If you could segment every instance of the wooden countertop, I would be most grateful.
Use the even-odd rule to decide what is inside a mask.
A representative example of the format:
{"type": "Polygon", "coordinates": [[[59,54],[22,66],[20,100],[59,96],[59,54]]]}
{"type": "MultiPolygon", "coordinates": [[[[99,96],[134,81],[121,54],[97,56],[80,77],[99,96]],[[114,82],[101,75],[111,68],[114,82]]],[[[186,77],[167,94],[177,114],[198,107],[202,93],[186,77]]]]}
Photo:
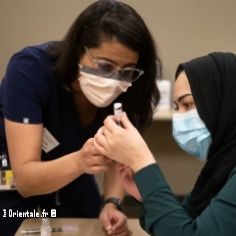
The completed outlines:
{"type": "MultiPolygon", "coordinates": [[[[106,234],[104,233],[100,222],[99,219],[95,219],[75,218],[50,218],[50,224],[52,228],[56,228],[58,227],[66,230],[67,229],[69,231],[59,232],[54,232],[53,231],[52,236],[62,236],[66,235],[71,236],[79,235],[84,236],[105,236],[106,234]]],[[[30,229],[40,229],[41,223],[41,218],[31,218],[23,221],[23,222],[19,228],[16,233],[16,236],[25,236],[23,235],[29,236],[33,236],[40,235],[40,233],[30,233],[24,234],[21,232],[26,230],[26,231],[30,229]]],[[[147,236],[148,234],[144,231],[140,227],[138,219],[129,219],[128,222],[130,230],[132,231],[134,236],[147,236]]]]}

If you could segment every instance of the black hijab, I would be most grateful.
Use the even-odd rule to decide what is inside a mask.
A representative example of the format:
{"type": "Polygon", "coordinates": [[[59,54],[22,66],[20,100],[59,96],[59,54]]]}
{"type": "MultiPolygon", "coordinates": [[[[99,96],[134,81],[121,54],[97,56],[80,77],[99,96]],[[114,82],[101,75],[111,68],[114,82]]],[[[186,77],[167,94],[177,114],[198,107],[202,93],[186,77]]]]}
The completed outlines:
{"type": "Polygon", "coordinates": [[[177,71],[181,68],[185,71],[189,81],[193,97],[198,112],[202,120],[203,120],[212,136],[212,143],[209,150],[207,161],[202,170],[196,182],[190,197],[189,211],[193,218],[197,217],[209,204],[212,198],[215,197],[226,182],[229,175],[232,170],[236,165],[236,54],[230,53],[216,52],[218,53],[212,53],[206,56],[194,59],[180,65],[177,71]]]}

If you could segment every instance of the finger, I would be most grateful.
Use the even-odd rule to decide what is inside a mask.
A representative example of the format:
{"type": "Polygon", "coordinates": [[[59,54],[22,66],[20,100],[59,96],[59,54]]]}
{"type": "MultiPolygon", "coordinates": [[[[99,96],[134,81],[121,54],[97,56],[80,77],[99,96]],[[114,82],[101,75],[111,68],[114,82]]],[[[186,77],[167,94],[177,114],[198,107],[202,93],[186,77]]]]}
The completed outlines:
{"type": "Polygon", "coordinates": [[[88,146],[92,144],[93,144],[93,138],[89,138],[86,142],[86,146],[87,144],[88,146]]]}
{"type": "Polygon", "coordinates": [[[134,128],[134,127],[130,120],[129,120],[127,115],[126,112],[123,112],[121,116],[121,122],[123,126],[123,128],[127,129],[134,128]]]}
{"type": "Polygon", "coordinates": [[[95,133],[94,140],[95,141],[94,144],[95,148],[97,148],[97,146],[100,146],[104,148],[106,145],[107,141],[103,133],[97,133],[96,135],[95,133]]]}
{"type": "Polygon", "coordinates": [[[100,171],[98,172],[104,171],[102,172],[107,171],[108,171],[110,167],[111,163],[111,161],[105,161],[105,162],[101,164],[102,163],[95,164],[97,163],[90,165],[90,166],[89,168],[95,171],[100,171]]]}
{"type": "Polygon", "coordinates": [[[102,135],[96,134],[94,137],[94,144],[95,148],[97,151],[99,153],[104,156],[106,156],[106,149],[105,149],[107,141],[106,140],[104,136],[102,135]]]}
{"type": "Polygon", "coordinates": [[[121,128],[122,127],[118,126],[115,120],[115,117],[113,116],[108,116],[104,121],[104,126],[108,131],[112,133],[117,129],[121,128]]]}
{"type": "Polygon", "coordinates": [[[107,165],[105,164],[109,163],[109,159],[105,157],[102,155],[95,155],[94,158],[94,164],[101,165],[107,165]]]}
{"type": "Polygon", "coordinates": [[[127,168],[126,165],[119,163],[117,163],[117,169],[119,173],[120,173],[127,168]]]}
{"type": "Polygon", "coordinates": [[[123,180],[125,178],[128,179],[126,178],[131,179],[133,178],[133,172],[128,168],[124,169],[124,170],[120,172],[120,175],[123,180]]]}
{"type": "Polygon", "coordinates": [[[103,217],[100,217],[101,223],[102,221],[104,231],[109,234],[110,230],[112,229],[112,225],[110,220],[109,219],[108,215],[106,214],[104,214],[103,217]]]}
{"type": "Polygon", "coordinates": [[[89,168],[87,173],[94,174],[98,174],[102,173],[107,172],[109,168],[107,166],[103,166],[95,165],[89,168]]]}
{"type": "Polygon", "coordinates": [[[124,221],[124,219],[118,219],[114,224],[113,222],[112,228],[113,232],[120,233],[126,230],[127,230],[128,226],[127,225],[127,221],[124,221]]]}
{"type": "Polygon", "coordinates": [[[97,155],[94,155],[88,156],[84,158],[85,163],[89,166],[91,166],[98,165],[96,166],[102,165],[100,166],[106,165],[106,159],[103,159],[105,158],[101,155],[95,154],[97,155]]]}
{"type": "Polygon", "coordinates": [[[107,139],[109,139],[109,138],[112,133],[107,127],[104,127],[103,132],[104,137],[107,139]]]}
{"type": "Polygon", "coordinates": [[[91,155],[93,155],[97,153],[96,149],[95,148],[94,142],[94,138],[91,138],[87,140],[83,147],[83,150],[91,155]]]}
{"type": "Polygon", "coordinates": [[[129,171],[130,170],[132,169],[130,167],[123,164],[120,164],[119,168],[118,169],[120,173],[124,172],[125,173],[129,171]]]}
{"type": "Polygon", "coordinates": [[[100,127],[97,132],[96,134],[101,135],[103,134],[103,127],[100,127]]]}

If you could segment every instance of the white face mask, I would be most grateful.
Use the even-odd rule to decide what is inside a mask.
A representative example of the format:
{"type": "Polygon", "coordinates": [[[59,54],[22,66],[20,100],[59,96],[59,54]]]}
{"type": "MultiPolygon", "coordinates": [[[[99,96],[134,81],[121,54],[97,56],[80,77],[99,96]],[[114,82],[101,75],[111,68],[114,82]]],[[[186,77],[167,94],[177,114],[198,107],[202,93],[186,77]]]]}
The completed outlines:
{"type": "Polygon", "coordinates": [[[88,100],[93,104],[98,107],[105,107],[109,105],[122,93],[127,91],[127,90],[132,84],[126,81],[122,81],[114,79],[106,78],[91,74],[83,72],[80,72],[80,77],[78,78],[79,80],[81,89],[88,100]]]}

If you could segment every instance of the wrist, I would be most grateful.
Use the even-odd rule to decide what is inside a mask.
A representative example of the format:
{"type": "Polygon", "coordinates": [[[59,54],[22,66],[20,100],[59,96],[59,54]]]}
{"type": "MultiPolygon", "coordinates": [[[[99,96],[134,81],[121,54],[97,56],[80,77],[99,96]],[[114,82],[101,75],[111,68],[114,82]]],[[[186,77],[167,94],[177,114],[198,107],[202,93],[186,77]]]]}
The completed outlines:
{"type": "Polygon", "coordinates": [[[74,157],[76,168],[78,173],[84,174],[86,171],[85,164],[84,164],[82,155],[81,150],[77,150],[79,151],[74,152],[74,157]]]}
{"type": "Polygon", "coordinates": [[[105,207],[109,207],[118,209],[118,210],[122,211],[122,200],[120,198],[114,197],[108,197],[107,199],[106,197],[103,203],[103,208],[105,207]]]}
{"type": "Polygon", "coordinates": [[[149,165],[156,163],[156,161],[154,157],[151,152],[147,152],[145,155],[145,152],[142,158],[139,158],[138,162],[136,159],[135,161],[132,166],[133,167],[131,167],[134,172],[135,173],[140,170],[149,165]]]}

